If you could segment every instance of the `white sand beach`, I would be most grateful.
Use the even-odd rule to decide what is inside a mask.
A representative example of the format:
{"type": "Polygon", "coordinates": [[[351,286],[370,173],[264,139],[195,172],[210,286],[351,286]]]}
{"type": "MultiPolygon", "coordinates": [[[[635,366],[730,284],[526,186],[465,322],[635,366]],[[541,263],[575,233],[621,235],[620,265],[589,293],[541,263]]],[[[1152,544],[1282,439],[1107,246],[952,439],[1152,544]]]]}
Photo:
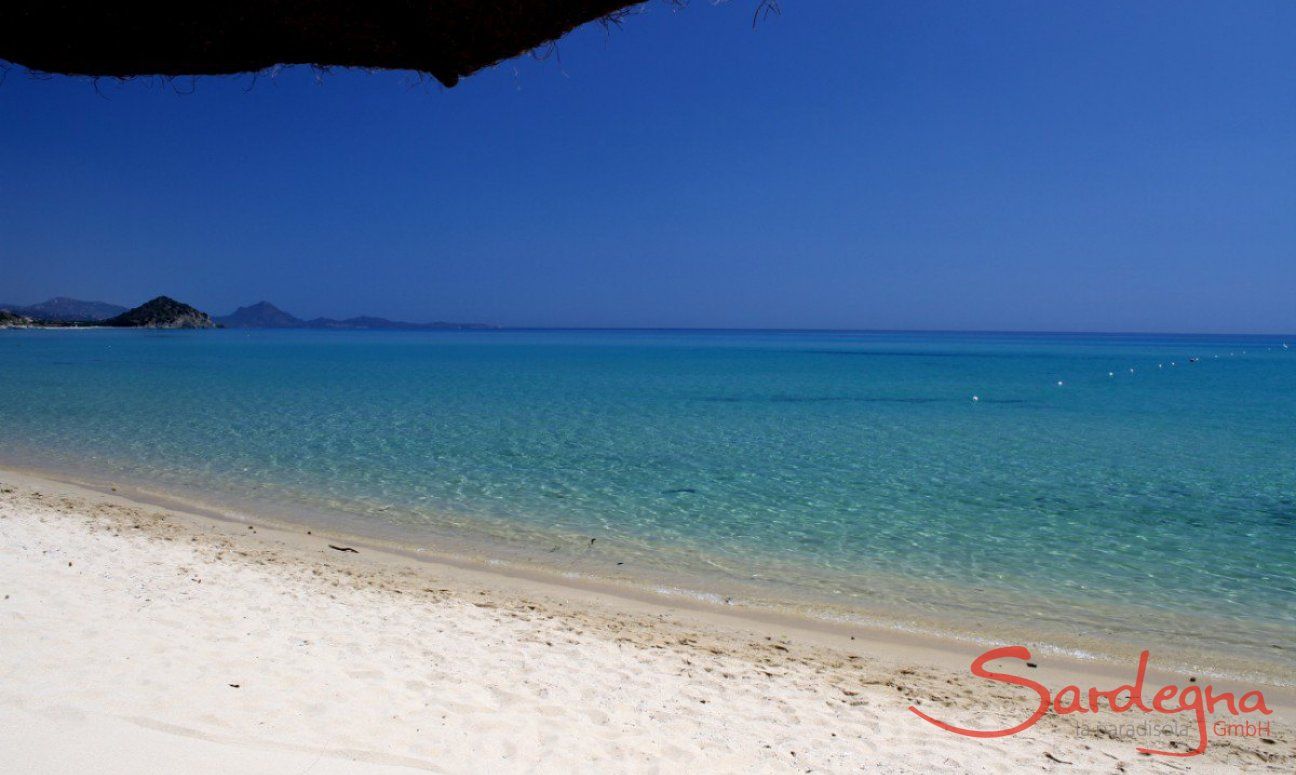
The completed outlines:
{"type": "MultiPolygon", "coordinates": [[[[966,727],[1008,727],[1030,714],[1034,694],[968,677],[966,662],[982,649],[815,632],[694,607],[682,608],[418,560],[297,530],[186,514],[26,474],[0,471],[0,770],[29,773],[310,772],[848,772],[1292,772],[1296,766],[1288,695],[1264,686],[1273,706],[1270,736],[1212,738],[1207,754],[1189,759],[1139,755],[1134,740],[1077,734],[1074,720],[1053,715],[1013,737],[979,740],[940,731],[908,711],[911,704],[966,727]]],[[[1074,679],[1106,688],[1129,679],[1133,667],[1085,667],[1040,659],[1037,679],[1052,686],[1074,679]]]]}

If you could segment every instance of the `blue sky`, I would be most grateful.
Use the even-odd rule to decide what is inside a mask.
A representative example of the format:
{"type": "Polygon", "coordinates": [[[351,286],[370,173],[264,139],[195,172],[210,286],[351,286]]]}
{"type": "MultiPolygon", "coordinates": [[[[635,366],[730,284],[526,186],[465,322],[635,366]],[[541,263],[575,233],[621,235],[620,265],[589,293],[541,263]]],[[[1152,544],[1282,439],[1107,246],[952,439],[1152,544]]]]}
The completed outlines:
{"type": "Polygon", "coordinates": [[[530,325],[888,328],[1296,332],[1296,2],[783,2],[784,12],[752,29],[753,0],[718,5],[650,3],[619,30],[585,27],[559,42],[557,57],[509,61],[447,89],[408,74],[286,71],[273,76],[119,83],[7,73],[0,95],[0,302],[29,303],[57,294],[133,304],[164,292],[217,314],[265,298],[301,316],[362,314],[530,325]]]}

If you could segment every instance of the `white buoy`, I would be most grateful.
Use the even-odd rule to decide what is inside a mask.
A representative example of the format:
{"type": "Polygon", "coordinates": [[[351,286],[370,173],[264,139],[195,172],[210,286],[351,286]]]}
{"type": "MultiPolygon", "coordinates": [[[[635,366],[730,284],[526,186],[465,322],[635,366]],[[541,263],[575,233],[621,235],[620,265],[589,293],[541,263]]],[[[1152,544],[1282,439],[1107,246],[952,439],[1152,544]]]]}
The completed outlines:
{"type": "Polygon", "coordinates": [[[1063,386],[1064,384],[1064,382],[1060,380],[1057,382],[1057,386],[1063,386]]]}
{"type": "Polygon", "coordinates": [[[972,396],[972,401],[975,402],[979,402],[979,396],[975,395],[972,396]]]}
{"type": "Polygon", "coordinates": [[[1109,372],[1108,375],[1110,377],[1114,377],[1114,372],[1109,372]]]}

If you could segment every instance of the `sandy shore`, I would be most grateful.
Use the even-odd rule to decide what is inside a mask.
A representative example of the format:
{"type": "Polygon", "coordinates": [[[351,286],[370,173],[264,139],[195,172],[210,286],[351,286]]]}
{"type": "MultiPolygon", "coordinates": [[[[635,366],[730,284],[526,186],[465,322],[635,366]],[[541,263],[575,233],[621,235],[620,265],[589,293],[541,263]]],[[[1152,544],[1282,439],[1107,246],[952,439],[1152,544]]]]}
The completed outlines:
{"type": "MultiPolygon", "coordinates": [[[[406,557],[345,538],[179,512],[24,474],[0,471],[0,745],[6,770],[26,772],[152,772],[643,771],[828,771],[1291,772],[1296,768],[1290,692],[1261,686],[1273,708],[1268,736],[1212,737],[1206,755],[1188,759],[1139,755],[1137,745],[1192,747],[1193,734],[1143,738],[1092,729],[1106,724],[1175,723],[1177,719],[1138,715],[1048,716],[1016,736],[981,741],[941,731],[907,710],[912,705],[962,727],[1005,728],[1022,721],[1035,706],[1035,693],[970,677],[966,666],[980,648],[858,633],[813,631],[789,623],[751,620],[701,606],[680,607],[406,557]]],[[[1027,672],[1019,662],[995,663],[1057,689],[1069,682],[1106,689],[1132,680],[1134,667],[1041,660],[1027,672]]],[[[1155,683],[1189,678],[1154,674],[1155,683]]]]}

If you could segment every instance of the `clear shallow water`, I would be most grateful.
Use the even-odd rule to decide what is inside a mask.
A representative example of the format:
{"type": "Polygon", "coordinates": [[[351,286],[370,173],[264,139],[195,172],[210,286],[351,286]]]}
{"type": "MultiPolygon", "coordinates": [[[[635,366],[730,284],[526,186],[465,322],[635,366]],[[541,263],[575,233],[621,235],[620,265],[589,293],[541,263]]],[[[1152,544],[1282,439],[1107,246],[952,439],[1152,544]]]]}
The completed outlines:
{"type": "Polygon", "coordinates": [[[637,574],[654,585],[711,590],[743,600],[794,605],[826,616],[1030,639],[1097,651],[1113,643],[1171,651],[1196,665],[1239,667],[1291,679],[1296,628],[1296,350],[1282,350],[1282,338],[856,333],[582,332],[449,332],[445,333],[9,331],[0,333],[0,460],[22,466],[55,468],[202,493],[213,500],[327,515],[349,529],[411,540],[481,539],[511,558],[612,578],[637,574]]]}

